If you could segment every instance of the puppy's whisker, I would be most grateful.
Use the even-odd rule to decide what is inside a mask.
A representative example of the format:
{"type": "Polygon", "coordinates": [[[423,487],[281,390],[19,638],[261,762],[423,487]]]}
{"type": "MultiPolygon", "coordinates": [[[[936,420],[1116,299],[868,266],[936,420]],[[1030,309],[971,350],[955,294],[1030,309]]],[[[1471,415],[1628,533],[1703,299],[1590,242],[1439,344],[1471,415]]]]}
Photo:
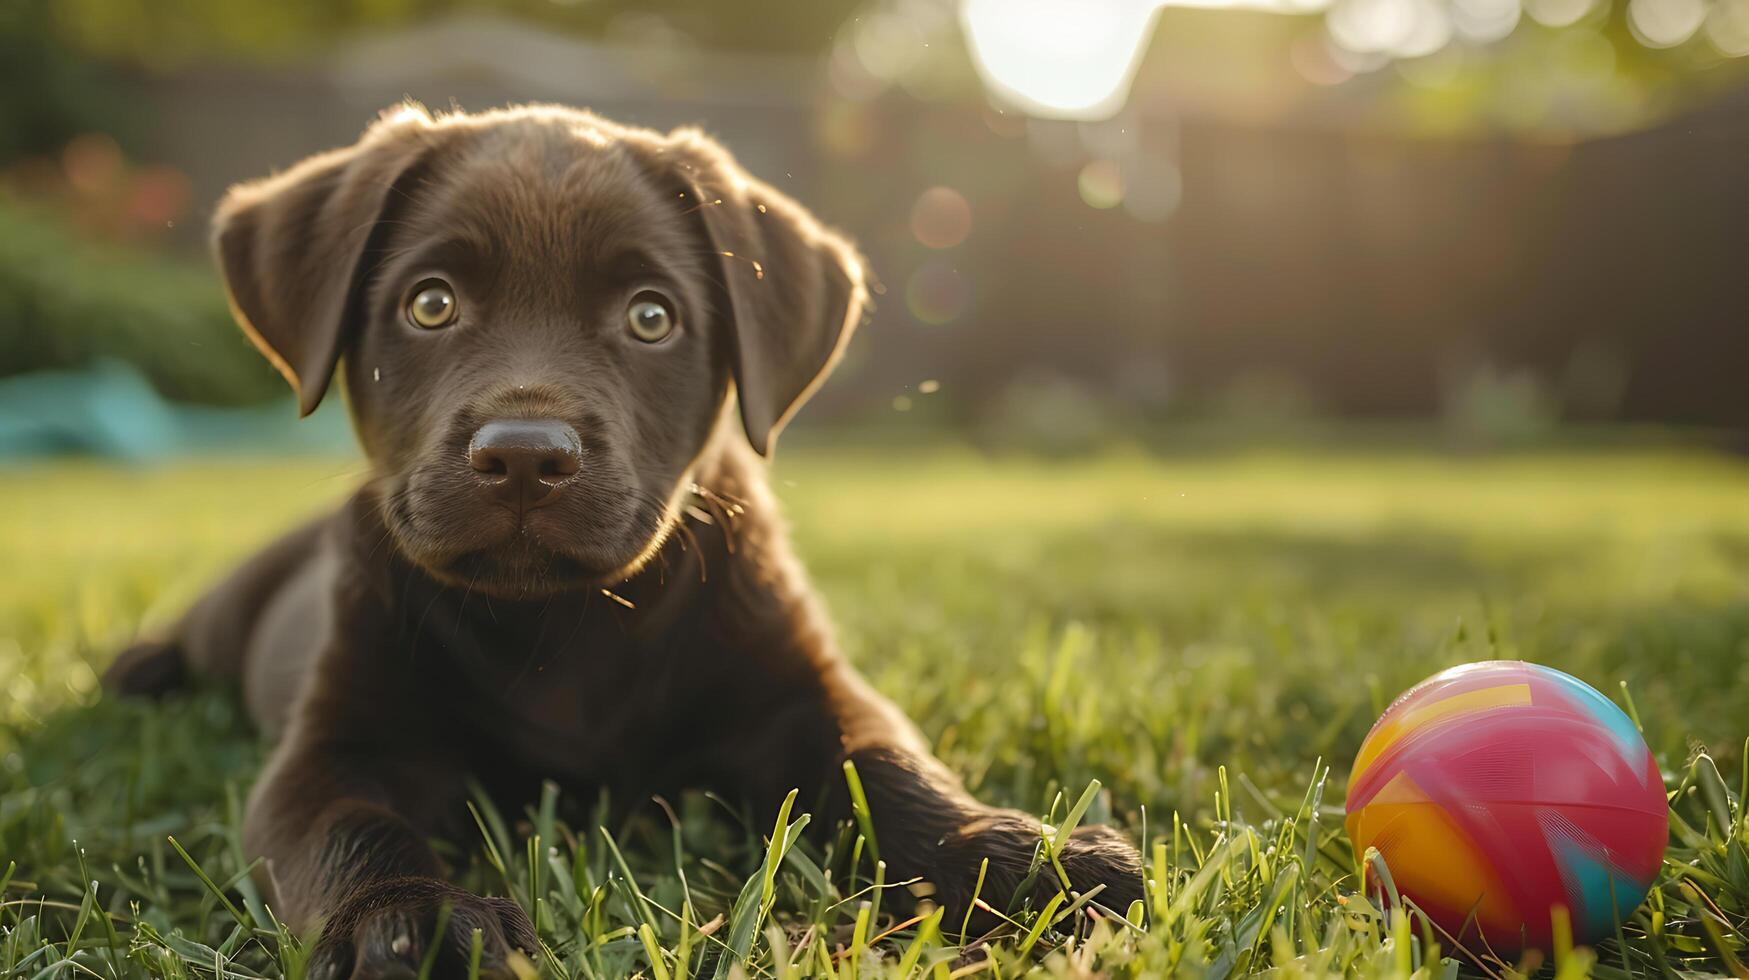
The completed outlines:
{"type": "Polygon", "coordinates": [[[707,557],[698,538],[685,521],[675,521],[673,525],[673,533],[683,552],[690,551],[695,557],[698,565],[701,584],[708,582],[707,563],[707,557]]]}
{"type": "Polygon", "coordinates": [[[679,530],[685,541],[690,543],[692,552],[696,557],[701,584],[708,582],[708,560],[695,534],[687,527],[680,525],[679,530]]]}
{"type": "Polygon", "coordinates": [[[723,491],[716,490],[695,482],[690,485],[691,491],[700,496],[713,498],[726,504],[731,514],[737,516],[745,511],[747,507],[747,501],[733,494],[723,491]]]}
{"type": "Polygon", "coordinates": [[[457,607],[456,628],[458,632],[462,629],[466,605],[479,575],[479,571],[477,569],[469,578],[461,600],[457,607]]]}
{"type": "Polygon", "coordinates": [[[677,540],[683,552],[689,549],[697,554],[700,566],[701,582],[705,581],[704,563],[705,557],[696,536],[687,525],[686,517],[698,519],[701,513],[692,505],[681,505],[679,512],[670,517],[671,504],[642,489],[634,491],[634,498],[641,506],[640,513],[647,515],[652,543],[649,549],[661,562],[665,572],[668,568],[665,550],[668,540],[677,540]]]}
{"type": "MultiPolygon", "coordinates": [[[[699,195],[695,191],[693,196],[701,198],[700,203],[680,212],[684,216],[689,216],[700,212],[707,208],[723,206],[724,202],[721,198],[714,198],[707,201],[702,199],[703,195],[699,195]]],[[[688,196],[686,192],[681,192],[680,196],[684,197],[688,196]]]]}
{"type": "Polygon", "coordinates": [[[748,256],[739,255],[732,251],[725,250],[717,253],[724,257],[738,259],[750,263],[757,280],[763,280],[765,276],[765,271],[763,266],[759,261],[748,256]]]}
{"type": "Polygon", "coordinates": [[[735,552],[738,544],[737,536],[739,529],[737,525],[736,518],[745,512],[745,507],[740,504],[730,502],[720,494],[695,482],[690,488],[696,498],[707,506],[713,515],[717,516],[718,520],[704,522],[710,524],[720,524],[726,545],[731,554],[735,552]]]}
{"type": "Polygon", "coordinates": [[[697,498],[704,503],[714,515],[718,515],[718,520],[705,522],[721,526],[724,542],[728,550],[732,555],[736,550],[735,529],[731,516],[725,513],[717,502],[709,497],[701,496],[697,498]]]}
{"type": "MultiPolygon", "coordinates": [[[[413,530],[413,514],[407,488],[403,487],[388,489],[386,494],[382,530],[367,554],[367,559],[373,559],[380,548],[395,537],[396,529],[396,521],[401,522],[409,532],[413,530]]],[[[367,485],[380,494],[383,486],[387,481],[379,478],[367,485]]]]}

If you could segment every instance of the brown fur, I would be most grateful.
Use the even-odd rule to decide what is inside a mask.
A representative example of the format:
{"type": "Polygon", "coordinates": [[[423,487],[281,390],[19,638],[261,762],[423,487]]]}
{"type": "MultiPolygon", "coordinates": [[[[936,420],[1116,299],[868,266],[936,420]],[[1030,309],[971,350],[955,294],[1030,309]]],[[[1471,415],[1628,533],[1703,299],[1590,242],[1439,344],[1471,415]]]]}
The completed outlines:
{"type": "MultiPolygon", "coordinates": [[[[991,861],[984,896],[1000,906],[1020,887],[1040,835],[1036,820],[973,800],[907,719],[844,661],[785,534],[758,455],[829,367],[859,317],[865,298],[860,258],[796,204],[741,172],[721,149],[693,131],[662,136],[557,107],[438,117],[404,108],[373,126],[358,143],[231,192],[218,212],[214,245],[240,322],[313,410],[339,365],[373,477],[344,508],[269,547],[196,605],[169,638],[125,652],[107,678],[114,690],[147,693],[178,683],[188,670],[240,681],[253,716],[279,743],[250,800],[244,837],[277,915],[301,929],[325,921],[316,975],[387,976],[420,962],[439,903],[453,905],[439,972],[464,966],[470,929],[481,928],[489,967],[536,941],[520,908],[453,888],[426,840],[460,830],[468,775],[513,795],[544,777],[625,800],[690,787],[716,788],[768,816],[792,787],[835,819],[847,815],[841,763],[855,760],[891,879],[926,878],[958,920],[984,857],[991,861]],[[492,419],[556,419],[579,435],[582,465],[540,508],[506,507],[468,466],[469,435],[492,419]],[[643,346],[623,330],[627,295],[653,283],[674,299],[681,329],[660,344],[643,346]],[[438,273],[455,286],[460,319],[440,331],[419,331],[401,315],[410,285],[438,273]]],[[[1122,910],[1142,889],[1136,851],[1108,828],[1080,828],[1062,858],[1076,889],[1104,886],[1100,903],[1122,910]]]]}

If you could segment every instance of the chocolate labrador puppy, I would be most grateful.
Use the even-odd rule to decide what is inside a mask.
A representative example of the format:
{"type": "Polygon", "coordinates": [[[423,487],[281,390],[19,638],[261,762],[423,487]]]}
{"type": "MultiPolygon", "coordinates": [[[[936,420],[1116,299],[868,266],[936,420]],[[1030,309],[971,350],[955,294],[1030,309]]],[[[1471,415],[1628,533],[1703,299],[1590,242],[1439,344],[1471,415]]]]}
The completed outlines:
{"type": "MultiPolygon", "coordinates": [[[[524,912],[510,900],[473,896],[449,884],[427,840],[463,829],[468,777],[499,793],[522,793],[543,778],[629,800],[687,787],[714,788],[769,816],[792,787],[830,819],[848,814],[842,763],[855,762],[891,879],[925,878],[957,919],[987,857],[986,896],[1003,903],[1022,885],[1042,832],[1036,819],[973,800],[904,716],[844,660],[786,537],[763,472],[776,433],[828,370],[865,310],[863,264],[851,246],[691,129],[664,135],[554,106],[438,116],[407,106],[385,115],[356,143],[229,192],[215,218],[214,247],[239,324],[313,411],[338,370],[372,475],[343,508],[273,543],[193,607],[168,638],[129,649],[107,675],[112,690],[157,693],[193,672],[239,681],[251,715],[278,744],[249,801],[244,838],[276,914],[297,928],[325,923],[314,964],[320,976],[402,975],[434,942],[442,973],[465,969],[472,930],[482,930],[488,967],[538,944],[524,912]],[[440,904],[452,907],[445,935],[431,936],[440,904]]],[[[1061,857],[1073,887],[1120,911],[1142,892],[1137,851],[1108,827],[1079,827],[1061,857]]]]}

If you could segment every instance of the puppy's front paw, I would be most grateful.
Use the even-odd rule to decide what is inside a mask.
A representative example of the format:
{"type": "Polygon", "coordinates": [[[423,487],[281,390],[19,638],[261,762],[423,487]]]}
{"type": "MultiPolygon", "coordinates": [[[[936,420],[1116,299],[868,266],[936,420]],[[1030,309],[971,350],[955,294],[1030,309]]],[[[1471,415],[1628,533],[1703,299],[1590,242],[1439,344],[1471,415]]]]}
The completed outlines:
{"type": "Polygon", "coordinates": [[[1102,825],[1084,825],[1073,831],[1059,858],[1075,889],[1083,893],[1098,885],[1105,886],[1094,899],[1097,903],[1121,914],[1127,912],[1132,902],[1142,899],[1144,894],[1143,871],[1140,854],[1124,835],[1110,827],[1102,825]]]}
{"type": "MultiPolygon", "coordinates": [[[[1043,831],[1037,820],[1015,811],[990,811],[965,823],[939,844],[934,882],[939,900],[955,915],[963,915],[972,899],[982,861],[989,860],[979,897],[994,909],[1005,910],[1022,898],[1030,898],[1036,910],[1062,886],[1054,868],[1043,857],[1035,864],[1043,831]],[[1027,885],[1027,894],[1016,894],[1027,885]]],[[[1120,832],[1101,825],[1078,826],[1065,844],[1059,858],[1073,891],[1083,895],[1103,885],[1093,901],[1121,913],[1143,894],[1141,856],[1120,832]]],[[[984,921],[982,911],[973,915],[973,922],[984,921]]]]}
{"type": "Polygon", "coordinates": [[[474,930],[481,932],[480,976],[513,978],[508,962],[513,950],[531,956],[539,948],[533,927],[522,908],[509,899],[478,896],[435,878],[402,877],[369,882],[357,889],[329,916],[309,965],[309,980],[411,980],[419,975],[421,965],[434,945],[432,977],[457,978],[468,976],[474,930]],[[450,910],[441,935],[434,936],[442,908],[450,910]]]}

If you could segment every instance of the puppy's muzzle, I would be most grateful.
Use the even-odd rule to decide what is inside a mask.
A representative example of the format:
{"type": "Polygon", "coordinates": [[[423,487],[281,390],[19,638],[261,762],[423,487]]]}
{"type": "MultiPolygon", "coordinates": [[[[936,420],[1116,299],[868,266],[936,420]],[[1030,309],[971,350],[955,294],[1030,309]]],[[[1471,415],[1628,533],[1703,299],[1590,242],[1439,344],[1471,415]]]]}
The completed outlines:
{"type": "Polygon", "coordinates": [[[468,460],[483,493],[522,512],[555,501],[580,470],[582,461],[582,441],[573,427],[561,421],[546,419],[526,420],[490,420],[473,434],[468,446],[468,460]]]}

